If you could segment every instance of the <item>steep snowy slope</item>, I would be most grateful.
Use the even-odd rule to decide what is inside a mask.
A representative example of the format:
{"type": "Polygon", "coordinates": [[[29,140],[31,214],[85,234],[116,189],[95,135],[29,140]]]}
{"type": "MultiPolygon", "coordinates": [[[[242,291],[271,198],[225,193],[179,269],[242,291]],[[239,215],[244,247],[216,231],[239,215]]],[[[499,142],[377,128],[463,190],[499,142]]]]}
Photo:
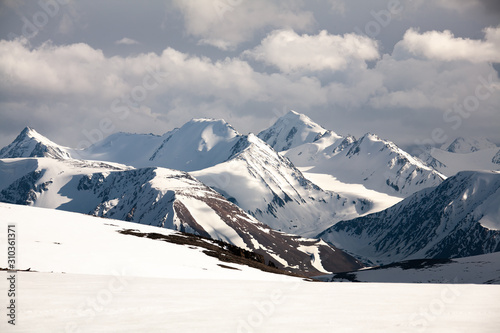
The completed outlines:
{"type": "Polygon", "coordinates": [[[277,151],[282,151],[290,149],[305,143],[314,142],[326,134],[337,139],[341,137],[331,131],[328,131],[311,120],[310,118],[303,114],[298,113],[292,110],[285,115],[281,117],[269,128],[260,132],[257,136],[277,151]]]}
{"type": "Polygon", "coordinates": [[[250,134],[240,140],[241,151],[236,154],[228,161],[203,170],[192,172],[194,176],[221,193],[226,197],[254,216],[274,229],[306,236],[316,235],[322,227],[331,226],[336,222],[349,216],[358,216],[371,208],[372,203],[368,200],[341,196],[334,192],[323,190],[305,178],[302,174],[288,159],[284,158],[269,146],[254,135],[250,134]]]}
{"type": "Polygon", "coordinates": [[[30,127],[25,127],[12,143],[0,150],[0,158],[34,157],[47,157],[63,159],[66,158],[70,158],[70,149],[56,144],[43,136],[30,127]]]}
{"type": "Polygon", "coordinates": [[[463,257],[500,251],[500,172],[461,172],[455,176],[448,178],[439,187],[426,189],[418,192],[394,206],[383,211],[349,221],[341,221],[318,236],[345,250],[373,263],[385,264],[410,259],[463,257]]]}
{"type": "Polygon", "coordinates": [[[12,203],[59,209],[151,225],[187,232],[227,242],[245,249],[254,250],[264,256],[267,264],[271,260],[276,266],[307,274],[325,271],[342,271],[359,265],[354,259],[316,239],[305,239],[272,230],[252,217],[208,187],[184,172],[161,168],[123,169],[117,170],[105,163],[82,161],[41,158],[39,159],[8,159],[0,160],[0,179],[11,179],[3,182],[0,194],[0,201],[12,203]],[[18,173],[11,178],[12,170],[23,170],[24,174],[18,173]]]}
{"type": "Polygon", "coordinates": [[[302,167],[309,167],[308,173],[329,174],[344,183],[360,184],[367,188],[393,196],[404,197],[424,188],[439,185],[445,177],[434,170],[420,160],[413,157],[389,141],[381,139],[374,134],[367,134],[357,140],[352,137],[334,140],[321,139],[316,142],[302,145],[286,151],[284,155],[290,159],[295,165],[302,167]]]}
{"type": "Polygon", "coordinates": [[[371,268],[351,272],[335,274],[327,276],[322,276],[320,279],[324,281],[346,281],[369,282],[404,283],[439,283],[468,284],[472,283],[477,284],[500,284],[500,252],[496,252],[477,256],[453,259],[434,259],[412,260],[371,268]]]}
{"type": "Polygon", "coordinates": [[[485,149],[498,148],[496,145],[485,138],[469,138],[459,137],[454,140],[448,145],[447,144],[443,145],[442,149],[449,152],[454,153],[458,153],[463,154],[470,153],[485,149]]]}
{"type": "Polygon", "coordinates": [[[461,171],[500,170],[500,152],[499,148],[487,148],[467,153],[455,153],[435,148],[433,148],[423,153],[419,157],[444,175],[448,176],[452,176],[461,171]]]}

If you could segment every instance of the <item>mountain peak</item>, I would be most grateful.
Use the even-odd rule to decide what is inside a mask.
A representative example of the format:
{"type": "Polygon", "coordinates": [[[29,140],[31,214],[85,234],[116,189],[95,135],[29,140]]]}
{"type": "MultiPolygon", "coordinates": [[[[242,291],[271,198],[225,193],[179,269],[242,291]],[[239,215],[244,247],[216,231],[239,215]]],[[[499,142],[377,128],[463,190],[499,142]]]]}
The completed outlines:
{"type": "Polygon", "coordinates": [[[38,157],[49,157],[62,159],[67,158],[71,158],[67,148],[58,145],[39,133],[34,129],[28,126],[26,126],[20,133],[12,143],[0,150],[0,158],[38,157]]]}
{"type": "Polygon", "coordinates": [[[43,137],[43,136],[39,134],[36,130],[28,126],[26,126],[20,133],[16,138],[15,141],[22,140],[26,138],[41,137],[39,136],[43,137]]]}
{"type": "MultiPolygon", "coordinates": [[[[305,115],[292,110],[289,111],[289,112],[281,117],[269,128],[260,132],[257,136],[278,151],[282,151],[290,149],[306,143],[310,143],[315,141],[322,137],[328,131],[305,115]]],[[[333,134],[337,136],[335,133],[331,132],[333,134]]]]}
{"type": "Polygon", "coordinates": [[[149,160],[154,164],[187,171],[192,171],[201,169],[215,165],[224,161],[231,155],[232,148],[238,141],[241,136],[230,124],[221,119],[203,118],[191,120],[178,129],[171,132],[154,152],[149,160]]]}

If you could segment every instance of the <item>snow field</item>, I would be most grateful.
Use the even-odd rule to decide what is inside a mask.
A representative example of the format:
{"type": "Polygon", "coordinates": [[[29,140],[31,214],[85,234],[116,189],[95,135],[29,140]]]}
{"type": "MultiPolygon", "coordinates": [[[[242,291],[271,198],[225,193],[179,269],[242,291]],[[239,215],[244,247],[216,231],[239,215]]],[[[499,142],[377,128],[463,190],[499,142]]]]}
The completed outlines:
{"type": "MultiPolygon", "coordinates": [[[[355,283],[316,283],[300,281],[255,281],[204,279],[151,278],[143,277],[17,272],[19,293],[18,300],[18,322],[15,328],[9,327],[9,332],[215,332],[274,332],[440,332],[498,332],[500,305],[497,301],[500,296],[500,286],[484,285],[383,284],[355,283]]],[[[6,331],[6,320],[1,320],[0,330],[6,331]]],[[[5,282],[7,273],[0,272],[0,279],[5,282]]]]}

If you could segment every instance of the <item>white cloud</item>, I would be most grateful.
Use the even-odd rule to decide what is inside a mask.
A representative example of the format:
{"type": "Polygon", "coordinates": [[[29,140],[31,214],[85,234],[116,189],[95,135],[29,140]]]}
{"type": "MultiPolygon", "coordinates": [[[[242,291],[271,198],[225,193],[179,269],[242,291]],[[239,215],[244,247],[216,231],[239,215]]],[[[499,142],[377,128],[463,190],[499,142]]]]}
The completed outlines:
{"type": "Polygon", "coordinates": [[[211,45],[224,50],[230,50],[235,48],[241,43],[252,39],[255,32],[267,27],[287,27],[302,30],[309,28],[314,22],[313,14],[302,9],[303,3],[298,0],[280,0],[271,2],[266,0],[254,0],[250,1],[236,0],[174,0],[173,4],[183,14],[185,29],[191,35],[200,38],[199,43],[211,45]]]}
{"type": "Polygon", "coordinates": [[[115,44],[124,45],[130,45],[139,44],[139,42],[135,40],[130,38],[125,37],[117,41],[115,41],[115,44]]]}
{"type": "Polygon", "coordinates": [[[429,59],[434,59],[444,61],[464,60],[472,62],[500,62],[500,27],[489,27],[484,30],[485,36],[484,40],[477,40],[455,37],[451,31],[447,30],[441,32],[435,31],[431,31],[420,33],[414,29],[407,30],[402,41],[397,44],[402,47],[414,55],[423,56],[429,59]]]}
{"type": "Polygon", "coordinates": [[[344,70],[350,63],[358,61],[374,60],[379,57],[377,42],[367,37],[361,36],[354,34],[345,34],[344,36],[332,35],[324,30],[317,35],[299,35],[292,30],[276,30],[271,33],[262,41],[260,45],[253,49],[243,54],[278,68],[283,72],[287,73],[299,71],[344,70]]]}
{"type": "MultiPolygon", "coordinates": [[[[498,78],[491,64],[486,62],[449,62],[408,54],[404,59],[392,53],[380,56],[375,41],[356,35],[331,35],[325,32],[314,35],[300,35],[290,30],[278,30],[270,34],[255,48],[244,53],[283,70],[275,73],[260,72],[243,58],[235,57],[218,60],[192,55],[168,48],[159,53],[144,53],[128,56],[107,56],[100,50],[83,43],[56,46],[48,42],[33,49],[25,40],[0,41],[0,131],[11,131],[13,123],[21,129],[26,124],[59,133],[52,138],[77,136],[76,144],[83,129],[98,128],[100,121],[106,117],[112,119],[115,130],[162,133],[194,117],[207,116],[225,118],[242,132],[261,130],[274,115],[271,111],[275,108],[280,110],[285,107],[308,113],[325,126],[344,134],[354,131],[369,131],[381,133],[388,138],[397,131],[399,137],[421,135],[422,128],[450,125],[442,122],[442,113],[474,93],[480,76],[488,79],[493,72],[493,85],[498,85],[498,78]],[[134,93],[139,93],[144,85],[155,84],[149,79],[152,72],[160,73],[161,83],[146,91],[147,95],[139,101],[123,102],[134,93]],[[125,120],[111,109],[112,103],[117,99],[131,111],[125,120]],[[375,59],[377,63],[368,67],[364,61],[375,59]],[[284,52],[274,52],[274,46],[284,52]]],[[[474,129],[499,122],[498,106],[500,102],[498,89],[494,88],[489,98],[481,101],[480,109],[465,122],[461,130],[469,126],[474,129]]]]}

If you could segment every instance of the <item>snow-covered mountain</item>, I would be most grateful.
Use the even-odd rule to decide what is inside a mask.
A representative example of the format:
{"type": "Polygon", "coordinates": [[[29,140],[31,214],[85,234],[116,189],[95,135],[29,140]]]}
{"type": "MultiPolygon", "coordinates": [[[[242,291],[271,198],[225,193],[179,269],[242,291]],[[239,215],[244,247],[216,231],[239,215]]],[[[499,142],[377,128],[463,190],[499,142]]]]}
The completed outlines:
{"type": "Polygon", "coordinates": [[[223,120],[202,118],[204,119],[193,119],[182,126],[166,133],[161,136],[140,134],[120,133],[114,134],[93,145],[80,154],[86,159],[111,161],[138,167],[157,166],[186,171],[198,170],[218,164],[227,160],[239,149],[237,145],[242,137],[234,128],[223,120]]]}
{"type": "Polygon", "coordinates": [[[450,259],[426,259],[410,260],[377,267],[367,268],[351,272],[347,272],[319,277],[320,280],[334,282],[342,282],[346,281],[361,282],[406,283],[441,283],[464,284],[500,284],[500,252],[462,258],[450,259]]]}
{"type": "Polygon", "coordinates": [[[446,180],[436,188],[429,188],[418,192],[392,207],[380,212],[348,221],[342,221],[317,236],[369,262],[383,264],[411,259],[436,258],[457,258],[500,251],[500,172],[478,172],[464,171],[446,180]]]}
{"type": "Polygon", "coordinates": [[[297,168],[286,158],[282,156],[255,135],[241,135],[223,120],[207,119],[193,119],[180,128],[176,129],[161,136],[119,133],[112,135],[83,151],[78,151],[78,157],[90,160],[110,161],[137,167],[163,167],[188,171],[193,171],[193,175],[238,205],[244,210],[276,230],[306,236],[314,235],[341,220],[354,218],[370,211],[373,204],[370,199],[357,197],[353,195],[344,195],[324,190],[307,180],[297,168]]]}
{"type": "Polygon", "coordinates": [[[187,232],[222,241],[262,254],[267,262],[271,261],[278,267],[307,274],[313,274],[324,271],[344,271],[349,267],[360,265],[353,258],[317,239],[306,239],[278,232],[263,224],[187,173],[169,169],[152,167],[136,169],[115,164],[69,159],[62,160],[45,158],[28,158],[24,159],[0,159],[0,201],[10,203],[57,209],[134,222],[187,232]]]}
{"type": "Polygon", "coordinates": [[[316,141],[327,133],[330,137],[340,138],[340,136],[331,131],[328,131],[314,122],[307,116],[291,110],[285,115],[281,117],[270,127],[262,131],[258,135],[258,137],[267,143],[273,148],[278,151],[283,151],[306,143],[310,143],[316,141]]]}
{"type": "Polygon", "coordinates": [[[312,143],[305,144],[289,150],[284,153],[296,166],[307,168],[309,173],[328,174],[345,183],[360,184],[367,188],[396,197],[405,197],[421,189],[439,185],[445,177],[423,162],[407,153],[390,141],[384,140],[373,134],[368,133],[359,139],[350,136],[340,139],[326,137],[312,143]]]}
{"type": "Polygon", "coordinates": [[[474,152],[485,149],[498,148],[496,145],[485,138],[470,138],[458,137],[449,144],[445,144],[440,148],[446,151],[453,153],[465,154],[474,152]]]}
{"type": "Polygon", "coordinates": [[[368,200],[343,196],[331,191],[325,191],[305,178],[299,170],[287,159],[282,156],[254,135],[250,134],[240,140],[242,149],[228,161],[203,170],[192,172],[195,177],[218,191],[254,216],[274,229],[301,235],[309,236],[317,234],[316,230],[324,226],[331,225],[345,216],[358,216],[371,208],[372,203],[368,200]]]}
{"type": "Polygon", "coordinates": [[[0,150],[0,158],[34,157],[47,157],[64,159],[65,158],[70,158],[70,149],[59,145],[51,141],[37,132],[33,129],[29,127],[25,127],[12,143],[0,150]]]}
{"type": "Polygon", "coordinates": [[[278,119],[270,128],[261,132],[258,136],[277,150],[282,151],[282,155],[290,159],[294,165],[312,174],[328,175],[345,184],[357,184],[369,189],[395,197],[403,198],[421,189],[439,185],[445,177],[423,162],[407,153],[391,142],[369,133],[358,139],[349,135],[344,137],[323,128],[304,115],[292,111],[278,119]]]}
{"type": "Polygon", "coordinates": [[[130,165],[136,167],[157,166],[186,171],[199,170],[225,161],[235,153],[236,146],[242,136],[230,125],[223,120],[202,118],[204,119],[193,119],[182,126],[159,136],[147,134],[116,133],[93,145],[79,154],[86,159],[109,161],[130,165]]]}

